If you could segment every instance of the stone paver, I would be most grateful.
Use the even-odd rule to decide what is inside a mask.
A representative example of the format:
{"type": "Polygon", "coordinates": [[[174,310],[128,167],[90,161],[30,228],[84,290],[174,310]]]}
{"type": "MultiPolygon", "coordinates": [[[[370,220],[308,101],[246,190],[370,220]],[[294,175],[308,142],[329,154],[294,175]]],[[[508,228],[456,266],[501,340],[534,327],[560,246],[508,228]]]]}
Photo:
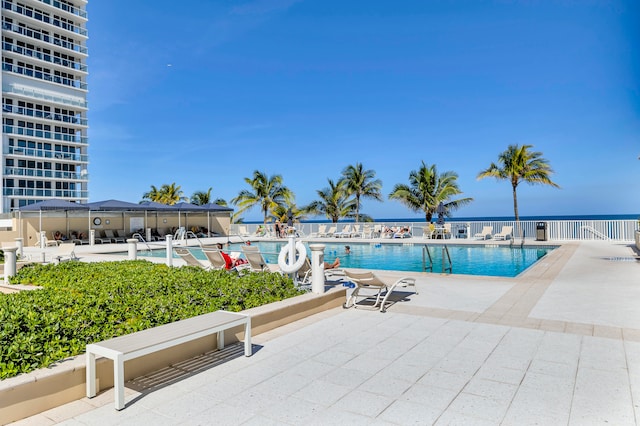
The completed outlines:
{"type": "Polygon", "coordinates": [[[419,294],[407,296],[408,302],[393,304],[385,314],[365,309],[332,310],[254,337],[254,343],[262,348],[249,358],[233,358],[165,386],[154,386],[154,377],[142,378],[128,384],[127,407],[119,412],[115,411],[108,391],[91,400],[84,399],[15,423],[20,425],[43,424],[89,425],[94,424],[227,424],[231,425],[334,424],[539,425],[638,424],[640,412],[640,314],[636,313],[640,295],[636,295],[640,264],[608,261],[606,257],[624,256],[629,248],[604,242],[573,244],[514,280],[471,277],[418,275],[419,294]]]}

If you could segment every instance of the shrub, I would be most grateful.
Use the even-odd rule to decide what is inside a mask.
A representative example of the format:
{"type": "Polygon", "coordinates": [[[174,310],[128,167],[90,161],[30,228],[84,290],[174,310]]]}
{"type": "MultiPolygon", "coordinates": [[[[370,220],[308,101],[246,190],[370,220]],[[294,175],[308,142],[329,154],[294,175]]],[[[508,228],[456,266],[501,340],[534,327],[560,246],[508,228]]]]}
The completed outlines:
{"type": "Polygon", "coordinates": [[[250,273],[240,277],[225,271],[205,271],[196,267],[173,268],[144,261],[94,263],[66,262],[56,265],[28,265],[19,270],[12,283],[42,285],[42,290],[0,295],[0,380],[47,366],[61,359],[83,353],[87,344],[220,309],[238,311],[285,299],[300,294],[290,278],[279,274],[261,273],[250,273]]]}

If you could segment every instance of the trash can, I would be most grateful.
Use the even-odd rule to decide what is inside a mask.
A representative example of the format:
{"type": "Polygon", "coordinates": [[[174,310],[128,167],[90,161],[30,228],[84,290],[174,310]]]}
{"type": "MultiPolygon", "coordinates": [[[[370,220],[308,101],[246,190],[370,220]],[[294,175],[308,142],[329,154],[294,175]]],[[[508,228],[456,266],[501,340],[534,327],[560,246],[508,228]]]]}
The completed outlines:
{"type": "Polygon", "coordinates": [[[539,241],[547,241],[547,223],[545,222],[537,222],[536,225],[536,240],[539,241]]]}

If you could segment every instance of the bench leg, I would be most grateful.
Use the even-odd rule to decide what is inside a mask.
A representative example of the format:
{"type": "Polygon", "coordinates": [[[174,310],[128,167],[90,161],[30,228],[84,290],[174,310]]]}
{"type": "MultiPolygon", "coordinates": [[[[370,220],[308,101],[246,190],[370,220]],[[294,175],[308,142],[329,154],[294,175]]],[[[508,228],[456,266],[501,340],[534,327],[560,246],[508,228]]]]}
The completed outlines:
{"type": "Polygon", "coordinates": [[[86,395],[89,399],[95,397],[96,393],[96,359],[95,354],[90,352],[86,352],[86,395]]]}
{"type": "Polygon", "coordinates": [[[222,330],[217,333],[217,348],[218,350],[222,350],[224,347],[224,330],[222,330]]]}
{"type": "Polygon", "coordinates": [[[125,407],[124,398],[124,362],[122,354],[118,354],[114,362],[114,394],[115,410],[121,410],[125,407]]]}
{"type": "Polygon", "coordinates": [[[244,338],[245,352],[245,356],[247,356],[248,357],[252,355],[251,334],[251,319],[249,316],[245,325],[245,334],[244,338]]]}

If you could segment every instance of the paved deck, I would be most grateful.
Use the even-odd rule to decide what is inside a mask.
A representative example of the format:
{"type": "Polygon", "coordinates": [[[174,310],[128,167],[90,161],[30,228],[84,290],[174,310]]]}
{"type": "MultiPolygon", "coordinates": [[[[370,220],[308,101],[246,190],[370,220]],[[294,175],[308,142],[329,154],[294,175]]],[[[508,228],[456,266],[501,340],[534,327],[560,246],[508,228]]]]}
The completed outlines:
{"type": "MultiPolygon", "coordinates": [[[[630,244],[603,242],[585,242],[565,244],[516,279],[416,273],[419,294],[403,293],[385,314],[365,309],[334,309],[254,337],[254,356],[243,358],[241,343],[127,383],[127,407],[120,412],[114,411],[112,389],[91,400],[85,398],[15,423],[19,425],[65,424],[70,425],[207,425],[356,424],[405,425],[409,424],[464,425],[589,425],[593,424],[634,425],[640,420],[640,262],[635,261],[630,244]]],[[[390,278],[398,274],[379,271],[390,278]]]]}

